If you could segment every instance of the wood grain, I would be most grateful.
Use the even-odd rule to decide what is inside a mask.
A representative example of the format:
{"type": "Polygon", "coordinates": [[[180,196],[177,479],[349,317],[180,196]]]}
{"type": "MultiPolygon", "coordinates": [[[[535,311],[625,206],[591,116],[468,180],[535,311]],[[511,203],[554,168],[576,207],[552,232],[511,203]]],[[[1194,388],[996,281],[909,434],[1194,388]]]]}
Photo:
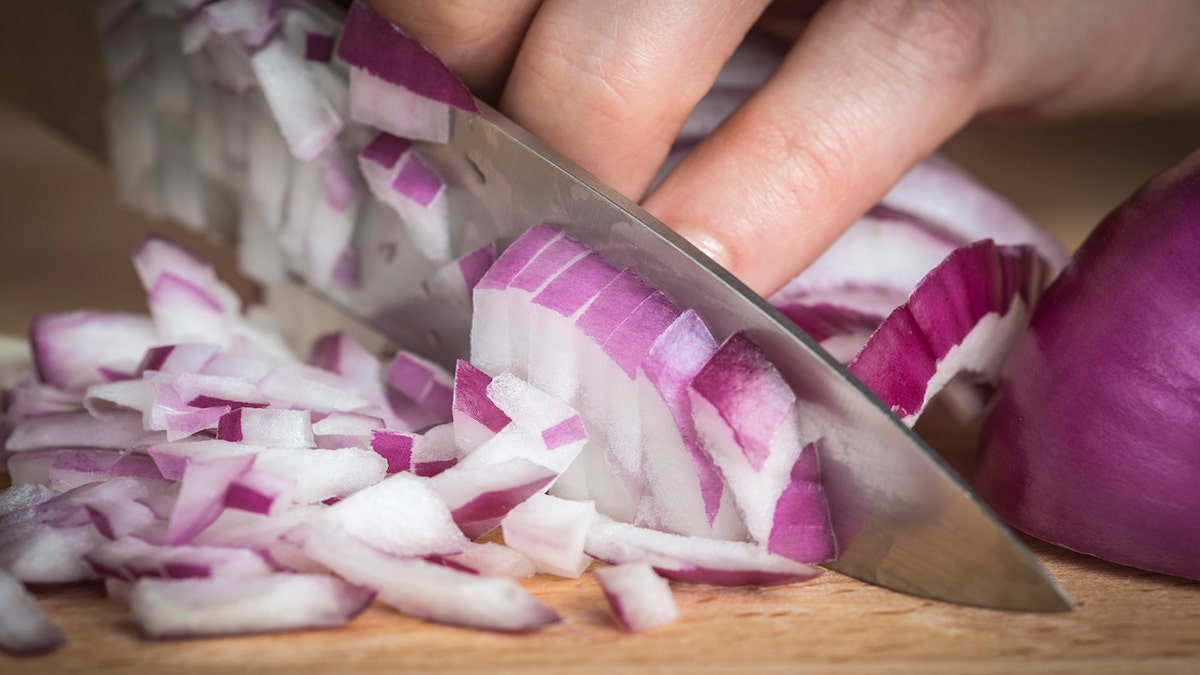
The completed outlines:
{"type": "MultiPolygon", "coordinates": [[[[345,629],[256,637],[160,642],[141,639],[122,607],[104,599],[100,586],[90,584],[38,589],[39,599],[71,638],[67,647],[47,657],[17,659],[0,655],[0,673],[373,672],[425,671],[543,673],[634,671],[671,672],[932,672],[1200,672],[1200,584],[1120,567],[1031,541],[1034,552],[1079,604],[1074,612],[1051,615],[1005,613],[949,605],[893,593],[829,572],[809,584],[756,591],[677,586],[682,620],[644,635],[628,636],[616,630],[594,580],[532,579],[529,590],[563,613],[563,623],[533,635],[504,635],[442,627],[402,617],[384,607],[374,607],[345,629]]],[[[134,243],[147,230],[167,231],[214,258],[226,277],[233,269],[229,254],[165,223],[148,222],[118,204],[101,167],[20,113],[0,107],[0,333],[22,333],[37,312],[88,307],[142,310],[142,295],[127,258],[134,243]]],[[[972,128],[947,146],[951,155],[999,186],[1070,245],[1076,245],[1090,225],[1151,174],[1168,166],[1200,142],[1200,123],[1182,119],[1165,126],[1075,125],[1058,131],[972,128]]],[[[966,471],[970,464],[971,432],[926,422],[921,428],[966,471]]]]}

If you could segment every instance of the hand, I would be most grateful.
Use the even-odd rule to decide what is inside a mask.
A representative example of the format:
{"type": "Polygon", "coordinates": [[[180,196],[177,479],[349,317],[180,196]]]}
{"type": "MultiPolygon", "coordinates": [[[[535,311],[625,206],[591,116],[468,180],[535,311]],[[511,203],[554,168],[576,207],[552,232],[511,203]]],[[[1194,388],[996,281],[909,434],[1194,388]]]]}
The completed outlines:
{"type": "Polygon", "coordinates": [[[782,65],[765,85],[682,162],[651,195],[645,193],[688,113],[711,85],[725,60],[769,7],[766,0],[373,0],[371,5],[440,55],[478,95],[491,99],[505,113],[680,232],[760,293],[770,294],[814,260],[833,240],[878,200],[904,172],[979,114],[1052,119],[1096,111],[1158,111],[1200,104],[1200,3],[1181,0],[835,0],[825,3],[799,3],[804,26],[782,65]]]}

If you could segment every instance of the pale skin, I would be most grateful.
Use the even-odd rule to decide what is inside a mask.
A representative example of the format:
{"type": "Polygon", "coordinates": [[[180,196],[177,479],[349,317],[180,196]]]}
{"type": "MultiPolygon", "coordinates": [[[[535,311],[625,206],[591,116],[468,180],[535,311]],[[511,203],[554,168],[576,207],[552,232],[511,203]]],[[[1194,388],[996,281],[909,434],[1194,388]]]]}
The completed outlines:
{"type": "Polygon", "coordinates": [[[1050,119],[1094,113],[1149,113],[1200,108],[1200,2],[1188,0],[845,0],[790,2],[787,17],[767,14],[768,0],[370,0],[375,9],[431,48],[480,96],[681,233],[759,293],[770,294],[814,260],[842,232],[883,195],[904,172],[979,115],[1050,119]],[[773,77],[648,195],[647,190],[684,120],[749,29],[761,22],[790,32],[795,43],[773,77]]]}

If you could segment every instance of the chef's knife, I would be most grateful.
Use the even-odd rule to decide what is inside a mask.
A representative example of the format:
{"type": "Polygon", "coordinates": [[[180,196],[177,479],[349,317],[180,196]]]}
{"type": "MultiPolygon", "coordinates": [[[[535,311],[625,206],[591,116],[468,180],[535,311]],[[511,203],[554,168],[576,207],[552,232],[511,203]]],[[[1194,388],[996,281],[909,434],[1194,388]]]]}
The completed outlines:
{"type": "Polygon", "coordinates": [[[616,263],[633,268],[684,307],[696,309],[719,338],[744,329],[768,354],[795,390],[807,415],[820,420],[829,431],[821,458],[822,476],[841,550],[838,559],[827,567],[862,580],[915,595],[964,604],[1001,609],[1051,611],[1070,609],[1070,600],[1030,553],[927,445],[818,345],[760,297],[657,220],[492,109],[481,105],[480,115],[454,110],[449,144],[422,143],[423,155],[436,165],[451,186],[449,197],[478,224],[489,223],[493,237],[504,243],[538,223],[554,223],[616,263]]]}
{"type": "MultiPolygon", "coordinates": [[[[827,566],[855,578],[907,593],[962,604],[1009,610],[1050,611],[1070,609],[1071,601],[1022,544],[929,448],[846,370],[766,302],[647,213],[482,103],[480,114],[451,109],[449,143],[418,143],[422,155],[447,180],[446,197],[456,250],[461,251],[492,240],[504,245],[535,224],[554,223],[618,264],[632,267],[682,307],[696,309],[719,339],[743,329],[767,352],[797,393],[807,415],[827,431],[821,458],[822,476],[840,548],[839,558],[827,566]]],[[[310,289],[398,343],[443,361],[465,356],[466,336],[460,325],[436,323],[437,305],[420,289],[381,277],[364,279],[366,286],[347,293],[331,287],[310,289]]],[[[337,7],[321,1],[317,7],[336,16],[337,7]]]]}

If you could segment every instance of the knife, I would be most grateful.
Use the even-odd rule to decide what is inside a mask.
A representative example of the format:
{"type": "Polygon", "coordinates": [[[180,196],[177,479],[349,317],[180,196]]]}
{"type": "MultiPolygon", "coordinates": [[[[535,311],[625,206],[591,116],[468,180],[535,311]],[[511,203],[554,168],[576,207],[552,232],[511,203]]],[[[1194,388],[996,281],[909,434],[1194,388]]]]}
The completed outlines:
{"type": "MultiPolygon", "coordinates": [[[[494,240],[501,248],[532,226],[551,222],[618,265],[632,267],[682,307],[697,310],[718,339],[743,330],[766,352],[795,391],[804,411],[827,430],[821,461],[823,481],[841,553],[827,567],[860,580],[913,595],[972,606],[1021,611],[1060,611],[1072,608],[1071,600],[1018,540],[927,445],[825,351],[765,301],[656,219],[482,102],[478,114],[451,108],[447,143],[417,142],[418,150],[446,182],[446,203],[457,253],[494,240]]],[[[331,303],[346,315],[319,310],[338,329],[346,319],[368,326],[389,343],[409,348],[443,362],[466,357],[467,334],[452,322],[429,328],[440,308],[417,283],[398,283],[396,278],[366,279],[366,286],[350,292],[333,286],[306,286],[304,270],[293,270],[292,286],[306,289],[288,296],[293,303],[307,296],[320,307],[331,303]]],[[[334,3],[309,0],[309,6],[336,26],[342,10],[334,3]]]]}
{"type": "MultiPolygon", "coordinates": [[[[451,114],[451,140],[446,144],[420,143],[422,151],[448,181],[450,202],[464,213],[485,213],[494,239],[506,243],[534,224],[553,222],[618,265],[632,267],[681,306],[697,310],[718,339],[743,329],[762,347],[795,390],[806,414],[820,419],[829,432],[821,459],[822,476],[840,549],[839,558],[826,567],[855,578],[906,593],[966,605],[1023,611],[1060,611],[1072,608],[1069,598],[1032,555],[928,446],[814,341],[768,303],[655,218],[491,108],[481,104],[478,116],[456,109],[451,114]]],[[[380,324],[381,329],[394,335],[398,328],[380,324]]]]}

